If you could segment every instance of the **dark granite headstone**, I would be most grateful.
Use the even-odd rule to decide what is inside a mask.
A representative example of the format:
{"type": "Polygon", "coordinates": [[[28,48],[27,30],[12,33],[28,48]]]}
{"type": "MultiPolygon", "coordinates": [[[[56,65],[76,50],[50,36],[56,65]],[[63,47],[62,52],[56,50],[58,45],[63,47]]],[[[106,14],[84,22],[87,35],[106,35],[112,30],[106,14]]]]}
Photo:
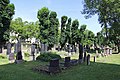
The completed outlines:
{"type": "Polygon", "coordinates": [[[2,46],[0,44],[0,53],[2,53],[2,46]]]}
{"type": "Polygon", "coordinates": [[[7,54],[8,56],[11,52],[11,43],[9,41],[7,44],[7,54]]]}
{"type": "Polygon", "coordinates": [[[90,54],[88,54],[87,57],[87,65],[90,65],[90,54]]]}
{"type": "Polygon", "coordinates": [[[65,61],[64,65],[65,67],[69,67],[70,65],[70,57],[65,57],[65,61]]]}
{"type": "Polygon", "coordinates": [[[82,63],[83,61],[83,48],[82,44],[79,44],[79,63],[82,63]]]}
{"type": "Polygon", "coordinates": [[[84,60],[82,61],[86,62],[86,50],[84,53],[84,60]]]}
{"type": "Polygon", "coordinates": [[[60,51],[60,45],[58,45],[58,51],[60,51]]]}
{"type": "Polygon", "coordinates": [[[59,63],[59,59],[55,58],[57,59],[54,59],[50,60],[49,71],[52,73],[60,72],[61,71],[60,68],[59,63]]]}
{"type": "Polygon", "coordinates": [[[96,62],[96,57],[94,55],[94,62],[96,62]]]}

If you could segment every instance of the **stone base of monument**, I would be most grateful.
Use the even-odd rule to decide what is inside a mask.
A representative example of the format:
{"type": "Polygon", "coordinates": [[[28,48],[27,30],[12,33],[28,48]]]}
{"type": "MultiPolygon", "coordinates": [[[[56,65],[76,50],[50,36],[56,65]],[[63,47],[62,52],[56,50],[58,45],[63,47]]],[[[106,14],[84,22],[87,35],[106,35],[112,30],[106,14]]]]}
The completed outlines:
{"type": "Polygon", "coordinates": [[[24,60],[15,60],[15,63],[18,64],[25,62],[24,60]]]}

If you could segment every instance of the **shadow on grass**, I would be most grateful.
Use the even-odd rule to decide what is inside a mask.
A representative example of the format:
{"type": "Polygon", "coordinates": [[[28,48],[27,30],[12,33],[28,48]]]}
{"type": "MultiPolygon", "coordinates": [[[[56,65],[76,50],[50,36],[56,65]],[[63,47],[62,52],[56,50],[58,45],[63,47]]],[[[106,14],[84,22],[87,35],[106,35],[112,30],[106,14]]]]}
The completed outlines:
{"type": "Polygon", "coordinates": [[[62,70],[62,72],[58,74],[54,75],[51,76],[51,75],[44,74],[40,73],[39,74],[31,70],[31,68],[32,68],[39,65],[45,65],[49,63],[37,61],[28,61],[30,62],[25,62],[21,64],[12,64],[0,65],[0,80],[120,80],[120,65],[115,64],[101,63],[95,62],[97,63],[91,62],[91,65],[87,66],[86,63],[77,65],[78,66],[72,66],[71,68],[64,70],[62,70]]]}

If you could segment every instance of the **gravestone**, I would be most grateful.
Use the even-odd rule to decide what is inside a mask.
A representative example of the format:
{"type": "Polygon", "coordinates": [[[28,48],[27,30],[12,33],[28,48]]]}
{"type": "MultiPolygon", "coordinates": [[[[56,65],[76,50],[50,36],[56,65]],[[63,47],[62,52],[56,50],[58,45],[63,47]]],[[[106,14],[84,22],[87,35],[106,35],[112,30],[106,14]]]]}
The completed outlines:
{"type": "Polygon", "coordinates": [[[84,60],[82,61],[86,62],[86,50],[84,53],[84,60]]]}
{"type": "Polygon", "coordinates": [[[7,44],[7,54],[8,56],[11,52],[11,43],[9,41],[7,44]]]}
{"type": "Polygon", "coordinates": [[[112,52],[112,48],[109,49],[109,53],[111,56],[112,52]]]}
{"type": "Polygon", "coordinates": [[[31,54],[32,60],[35,60],[35,45],[33,43],[31,46],[31,54]]]}
{"type": "Polygon", "coordinates": [[[44,51],[44,45],[45,44],[41,43],[41,53],[45,52],[44,51]]]}
{"type": "Polygon", "coordinates": [[[59,64],[59,59],[55,58],[56,59],[52,59],[50,60],[49,71],[52,73],[56,73],[61,71],[59,64]]]}
{"type": "Polygon", "coordinates": [[[0,44],[0,53],[2,53],[2,46],[0,44]]]}
{"type": "Polygon", "coordinates": [[[90,54],[88,54],[87,57],[87,65],[90,65],[90,54]]]}
{"type": "Polygon", "coordinates": [[[17,50],[17,44],[15,42],[14,47],[14,53],[15,53],[19,52],[17,50]]]}
{"type": "Polygon", "coordinates": [[[60,45],[58,45],[58,51],[60,51],[60,45]]]}
{"type": "Polygon", "coordinates": [[[44,51],[47,52],[48,50],[48,45],[46,44],[44,44],[44,51]]]}
{"type": "Polygon", "coordinates": [[[21,43],[22,42],[18,41],[17,46],[17,53],[15,63],[22,63],[23,61],[21,48],[21,43]]]}
{"type": "Polygon", "coordinates": [[[9,61],[12,63],[14,60],[14,53],[10,53],[9,56],[9,61]]]}
{"type": "Polygon", "coordinates": [[[82,44],[79,44],[79,63],[83,63],[83,48],[82,44]]]}
{"type": "Polygon", "coordinates": [[[70,67],[70,57],[65,57],[65,61],[64,66],[66,67],[70,67]]]}
{"type": "Polygon", "coordinates": [[[96,57],[94,55],[94,62],[96,62],[96,57]]]}

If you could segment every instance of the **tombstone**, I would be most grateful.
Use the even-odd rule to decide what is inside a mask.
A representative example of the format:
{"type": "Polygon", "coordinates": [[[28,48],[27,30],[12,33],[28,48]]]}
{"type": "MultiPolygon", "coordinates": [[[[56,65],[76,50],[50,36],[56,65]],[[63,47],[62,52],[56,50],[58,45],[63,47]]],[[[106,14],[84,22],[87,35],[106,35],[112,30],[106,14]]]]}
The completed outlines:
{"type": "Polygon", "coordinates": [[[47,52],[48,50],[48,45],[46,44],[44,44],[44,51],[47,52]]]}
{"type": "Polygon", "coordinates": [[[94,62],[96,62],[96,57],[94,55],[94,62]]]}
{"type": "Polygon", "coordinates": [[[17,46],[17,53],[15,63],[22,63],[23,61],[22,53],[21,48],[21,43],[22,42],[18,41],[17,46]]]}
{"type": "Polygon", "coordinates": [[[14,53],[10,53],[9,56],[9,61],[11,61],[11,64],[14,60],[14,53]]]}
{"type": "Polygon", "coordinates": [[[15,53],[19,52],[17,50],[17,44],[15,42],[14,47],[14,53],[15,53]]]}
{"type": "Polygon", "coordinates": [[[60,51],[60,45],[58,45],[58,51],[60,51]]]}
{"type": "Polygon", "coordinates": [[[112,53],[112,48],[110,48],[109,50],[110,56],[112,53]]]}
{"type": "Polygon", "coordinates": [[[8,56],[11,52],[11,43],[9,41],[7,44],[7,54],[8,56]]]}
{"type": "Polygon", "coordinates": [[[2,46],[0,44],[0,53],[2,53],[2,46]]]}
{"type": "Polygon", "coordinates": [[[35,60],[35,45],[33,43],[31,46],[31,54],[32,60],[35,60]]]}
{"type": "Polygon", "coordinates": [[[44,51],[44,45],[45,44],[41,43],[41,53],[45,52],[44,51]]]}
{"type": "Polygon", "coordinates": [[[82,44],[79,44],[79,63],[83,63],[83,48],[82,44]]]}
{"type": "Polygon", "coordinates": [[[55,58],[56,59],[52,59],[50,60],[49,71],[52,73],[60,72],[61,71],[60,68],[59,63],[59,59],[55,58]]]}
{"type": "Polygon", "coordinates": [[[84,57],[83,61],[86,62],[86,50],[84,53],[84,57]]]}
{"type": "Polygon", "coordinates": [[[90,54],[88,54],[87,57],[87,65],[90,65],[90,54]]]}
{"type": "Polygon", "coordinates": [[[70,57],[65,57],[65,61],[64,66],[66,67],[70,67],[70,57]]]}

